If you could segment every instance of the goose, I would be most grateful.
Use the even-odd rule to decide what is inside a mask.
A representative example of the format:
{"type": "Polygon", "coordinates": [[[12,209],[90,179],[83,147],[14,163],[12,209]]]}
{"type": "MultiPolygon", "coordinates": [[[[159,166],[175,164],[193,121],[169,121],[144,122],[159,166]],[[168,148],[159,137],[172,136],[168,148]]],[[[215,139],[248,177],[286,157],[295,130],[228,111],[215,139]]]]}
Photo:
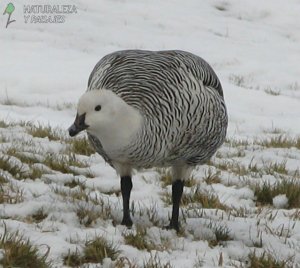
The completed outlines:
{"type": "Polygon", "coordinates": [[[207,62],[200,57],[188,52],[178,50],[158,51],[134,50],[124,50],[111,53],[103,57],[96,65],[89,76],[87,90],[79,99],[75,121],[68,130],[72,137],[85,130],[93,147],[116,171],[119,175],[123,204],[123,218],[121,224],[131,227],[133,223],[130,214],[129,206],[132,187],[132,170],[137,169],[157,167],[171,167],[172,181],[172,212],[170,222],[167,228],[179,231],[179,209],[185,181],[189,178],[194,167],[205,163],[210,159],[225,140],[228,122],[227,111],[221,84],[216,74],[207,62]]]}

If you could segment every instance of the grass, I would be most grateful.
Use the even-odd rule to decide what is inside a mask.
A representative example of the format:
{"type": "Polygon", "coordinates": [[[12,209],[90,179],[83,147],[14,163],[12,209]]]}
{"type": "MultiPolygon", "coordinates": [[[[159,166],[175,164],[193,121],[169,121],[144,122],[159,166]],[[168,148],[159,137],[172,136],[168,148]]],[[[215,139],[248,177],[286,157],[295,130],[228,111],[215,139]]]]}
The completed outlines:
{"type": "Polygon", "coordinates": [[[18,186],[10,182],[9,183],[1,184],[0,185],[0,204],[15,204],[20,203],[24,201],[23,192],[18,186]]]}
{"type": "Polygon", "coordinates": [[[19,165],[15,163],[12,163],[11,158],[12,157],[6,156],[1,156],[0,159],[0,170],[1,168],[4,172],[5,171],[9,172],[12,176],[16,178],[21,176],[22,171],[22,166],[19,165]]]}
{"type": "Polygon", "coordinates": [[[275,134],[279,135],[279,134],[283,135],[285,132],[285,130],[280,128],[274,127],[270,128],[263,129],[263,132],[269,134],[275,134]]]}
{"type": "Polygon", "coordinates": [[[63,264],[70,267],[78,267],[84,263],[84,261],[81,255],[81,254],[77,248],[75,252],[71,252],[69,251],[67,255],[63,256],[63,264]]]}
{"type": "Polygon", "coordinates": [[[157,253],[155,255],[151,254],[151,256],[146,262],[145,260],[142,267],[145,268],[172,268],[170,262],[164,263],[163,264],[159,257],[157,253]]]}
{"type": "Polygon", "coordinates": [[[79,160],[74,153],[70,153],[66,155],[57,155],[49,153],[45,156],[30,152],[23,152],[24,148],[20,145],[18,146],[13,146],[8,148],[5,152],[8,155],[0,157],[0,168],[7,171],[14,177],[22,179],[30,178],[31,179],[41,178],[42,175],[47,173],[34,165],[38,163],[43,164],[53,170],[66,174],[80,175],[84,174],[88,177],[93,177],[94,175],[88,170],[78,172],[75,168],[87,168],[88,164],[85,162],[79,160]],[[10,159],[14,157],[19,160],[24,164],[29,165],[29,171],[25,173],[21,173],[22,165],[12,164],[10,159]]]}
{"type": "Polygon", "coordinates": [[[44,255],[40,255],[38,248],[34,246],[30,243],[29,239],[26,239],[21,235],[17,232],[13,233],[9,233],[5,227],[4,233],[0,237],[0,248],[3,252],[3,257],[0,261],[0,264],[4,267],[13,267],[36,268],[47,268],[52,267],[50,263],[47,259],[50,249],[49,247],[47,251],[44,255]]]}
{"type": "Polygon", "coordinates": [[[279,96],[281,92],[279,91],[281,90],[273,90],[270,88],[268,88],[264,90],[267,94],[274,96],[279,96]]]}
{"type": "Polygon", "coordinates": [[[46,219],[48,215],[44,210],[45,209],[41,208],[39,209],[34,213],[27,217],[27,220],[30,222],[40,223],[41,222],[45,219],[46,219]]]}
{"type": "Polygon", "coordinates": [[[5,152],[7,155],[12,156],[17,158],[23,163],[30,165],[37,163],[41,162],[40,161],[36,155],[34,153],[24,152],[22,146],[10,146],[5,152]]]}
{"type": "Polygon", "coordinates": [[[95,153],[95,151],[90,144],[87,138],[85,137],[83,138],[75,138],[68,140],[69,146],[70,146],[69,149],[71,153],[77,154],[89,156],[95,153]]]}
{"type": "Polygon", "coordinates": [[[146,250],[150,252],[152,250],[156,249],[156,247],[154,243],[147,238],[147,229],[138,226],[136,229],[136,233],[131,231],[123,234],[125,244],[130,245],[140,250],[146,250]]]}
{"type": "Polygon", "coordinates": [[[300,149],[300,137],[294,138],[289,137],[285,135],[278,135],[280,136],[275,136],[270,138],[259,141],[258,142],[259,145],[269,148],[290,148],[294,147],[298,149],[300,149]]]}
{"type": "Polygon", "coordinates": [[[260,205],[268,205],[266,204],[272,205],[273,203],[273,198],[278,195],[283,194],[287,195],[288,201],[288,208],[300,208],[300,184],[297,180],[293,179],[295,180],[282,180],[272,185],[271,184],[266,182],[261,185],[257,183],[254,187],[254,193],[256,197],[256,202],[260,205]]]}
{"type": "Polygon", "coordinates": [[[2,170],[2,173],[0,170],[0,185],[5,183],[8,182],[7,176],[5,176],[5,175],[2,170]]]}
{"type": "Polygon", "coordinates": [[[78,180],[78,179],[74,179],[68,182],[66,182],[65,181],[64,186],[71,188],[74,188],[78,186],[80,189],[85,190],[86,188],[85,183],[78,180]]]}
{"type": "MultiPolygon", "coordinates": [[[[191,204],[201,204],[202,209],[203,208],[215,208],[223,210],[227,210],[228,208],[220,202],[219,198],[214,194],[212,193],[201,191],[200,186],[195,186],[197,187],[192,187],[191,191],[188,193],[184,192],[182,196],[181,202],[181,206],[185,207],[191,204]]],[[[171,205],[172,203],[171,193],[167,192],[164,192],[162,199],[167,205],[171,205]]]]}
{"type": "Polygon", "coordinates": [[[116,260],[120,252],[117,247],[112,242],[108,242],[104,237],[99,236],[95,238],[86,242],[83,254],[85,262],[96,263],[102,263],[103,259],[105,258],[109,258],[113,260],[116,260]]]}
{"type": "MultiPolygon", "coordinates": [[[[172,177],[171,170],[167,169],[157,169],[158,173],[160,173],[161,177],[161,183],[163,188],[167,187],[168,185],[172,185],[173,181],[172,177]]],[[[191,187],[195,185],[198,182],[192,177],[191,177],[183,182],[186,187],[191,187]]]]}
{"type": "Polygon", "coordinates": [[[158,215],[157,205],[155,203],[150,206],[149,208],[147,207],[142,207],[140,203],[139,202],[137,206],[133,201],[132,204],[131,208],[132,214],[132,216],[135,216],[137,214],[140,218],[144,216],[146,216],[149,220],[154,226],[160,226],[160,219],[158,215]]]}
{"type": "Polygon", "coordinates": [[[296,91],[300,89],[300,84],[297,82],[293,82],[295,83],[292,83],[288,85],[288,89],[296,91]]]}
{"type": "Polygon", "coordinates": [[[230,234],[230,229],[226,226],[222,225],[219,223],[215,223],[211,221],[210,222],[207,226],[209,228],[213,231],[215,235],[215,239],[207,241],[210,247],[214,247],[222,243],[222,242],[232,240],[232,238],[230,234]]]}
{"type": "Polygon", "coordinates": [[[123,257],[118,258],[115,264],[114,265],[115,268],[138,268],[138,265],[126,257],[125,256],[121,256],[123,257]]]}
{"type": "Polygon", "coordinates": [[[210,168],[209,167],[208,171],[205,172],[205,175],[203,179],[206,183],[210,185],[211,184],[221,183],[221,179],[220,176],[221,172],[219,171],[214,171],[210,168]]]}
{"type": "Polygon", "coordinates": [[[69,252],[67,255],[63,256],[63,261],[65,265],[73,267],[77,267],[86,263],[103,263],[104,258],[109,258],[115,261],[120,253],[120,251],[117,246],[115,246],[112,242],[108,242],[105,238],[101,236],[97,236],[95,239],[87,240],[84,246],[82,253],[77,250],[73,253],[69,252]]]}
{"type": "Polygon", "coordinates": [[[288,266],[288,264],[289,260],[276,260],[271,254],[264,252],[259,256],[256,255],[255,252],[253,252],[248,255],[249,263],[249,267],[254,268],[284,268],[291,267],[293,266],[288,266]]]}
{"type": "MultiPolygon", "coordinates": [[[[270,162],[262,161],[262,165],[259,165],[253,161],[253,157],[252,160],[246,165],[234,160],[228,161],[230,160],[225,160],[219,161],[215,163],[209,163],[213,166],[219,170],[214,174],[207,174],[205,180],[209,185],[210,180],[214,180],[218,181],[218,173],[220,170],[232,173],[240,177],[248,176],[255,177],[261,177],[264,175],[274,175],[275,177],[279,177],[282,175],[288,175],[289,172],[286,166],[287,161],[285,159],[281,162],[270,162]]],[[[297,175],[297,171],[294,171],[295,175],[297,175]]]]}
{"type": "Polygon", "coordinates": [[[0,128],[6,128],[10,126],[10,124],[2,120],[0,120],[0,128]]]}
{"type": "Polygon", "coordinates": [[[53,170],[58,171],[65,174],[73,174],[74,176],[78,175],[82,175],[84,174],[85,176],[90,178],[94,176],[90,171],[83,171],[79,172],[74,168],[86,168],[88,167],[87,163],[78,160],[75,154],[63,155],[59,157],[56,156],[52,154],[47,154],[46,158],[41,162],[53,170]]]}
{"type": "Polygon", "coordinates": [[[71,189],[67,190],[58,187],[54,187],[53,190],[54,193],[61,196],[64,201],[71,202],[76,204],[75,212],[77,216],[80,223],[86,227],[92,226],[98,219],[105,220],[114,219],[112,213],[113,208],[109,202],[105,202],[103,198],[96,196],[91,196],[89,190],[81,188],[77,189],[71,189]]]}
{"type": "MultiPolygon", "coordinates": [[[[300,220],[300,188],[298,183],[300,176],[289,169],[291,161],[295,161],[299,156],[300,138],[291,138],[281,130],[274,129],[273,133],[267,132],[266,138],[250,140],[227,139],[225,145],[209,163],[198,171],[202,172],[204,185],[212,185],[220,182],[226,187],[233,187],[232,191],[251,186],[257,199],[256,207],[237,208],[230,210],[222,204],[215,192],[205,191],[197,185],[198,181],[192,178],[186,181],[181,210],[187,228],[183,237],[174,236],[168,232],[166,237],[163,230],[160,239],[154,239],[146,228],[151,225],[161,228],[166,219],[168,211],[162,217],[161,202],[147,206],[141,202],[131,202],[131,211],[133,216],[143,222],[143,226],[138,225],[132,230],[122,232],[124,247],[148,256],[146,260],[139,260],[139,266],[136,264],[137,259],[129,259],[119,252],[118,246],[103,239],[118,252],[113,258],[113,266],[119,268],[124,267],[172,267],[168,259],[159,259],[160,251],[169,251],[173,246],[181,248],[187,245],[175,244],[177,239],[181,239],[185,243],[196,240],[198,234],[191,232],[189,219],[199,217],[199,226],[203,224],[209,227],[213,234],[208,243],[210,247],[219,247],[211,250],[216,250],[222,247],[227,248],[228,241],[232,239],[232,231],[222,222],[224,216],[230,223],[238,218],[254,218],[258,215],[266,221],[266,226],[271,220],[270,214],[264,218],[264,214],[256,211],[271,211],[274,219],[277,210],[261,207],[265,205],[271,205],[274,197],[280,194],[286,194],[289,201],[289,208],[297,208],[293,210],[284,210],[285,220],[294,222],[300,220]],[[269,173],[279,181],[274,185],[253,184],[253,179],[269,173]],[[264,162],[266,148],[281,148],[285,150],[266,150],[276,152],[276,158],[278,162],[264,162]],[[286,148],[293,148],[290,153],[286,148]]],[[[5,170],[0,172],[0,204],[14,204],[24,201],[23,192],[18,185],[25,184],[24,189],[26,189],[28,181],[16,182],[15,179],[42,178],[38,183],[45,183],[45,187],[53,190],[50,194],[60,205],[66,203],[80,228],[84,233],[93,231],[99,224],[111,228],[116,223],[120,223],[115,215],[121,213],[121,197],[119,188],[115,186],[99,196],[94,193],[102,190],[91,184],[88,177],[84,179],[75,176],[88,174],[89,162],[85,161],[93,152],[86,138],[80,138],[70,139],[61,137],[60,142],[53,137],[47,140],[52,129],[37,129],[35,136],[24,135],[31,141],[19,139],[13,136],[4,136],[7,140],[1,149],[0,165],[5,170]],[[58,173],[69,174],[62,180],[58,182],[58,173]],[[58,149],[57,153],[49,153],[48,147],[58,149]],[[46,142],[48,146],[36,146],[46,142]]],[[[105,249],[105,242],[92,241],[77,241],[75,248],[64,256],[64,264],[73,267],[87,266],[89,262],[93,262],[100,267],[104,256],[110,257],[111,253],[105,249]]],[[[33,212],[25,218],[19,215],[10,217],[7,212],[4,221],[8,219],[19,220],[28,224],[63,221],[60,215],[48,217],[48,211],[45,207],[33,212]]],[[[170,191],[172,182],[171,172],[163,169],[161,183],[162,187],[166,187],[164,196],[166,203],[171,205],[171,195],[170,191]]],[[[254,239],[249,247],[260,247],[262,251],[266,245],[266,240],[265,232],[278,238],[277,229],[262,230],[262,235],[254,239]]],[[[261,255],[253,256],[253,267],[266,267],[259,263],[261,255]]],[[[286,226],[284,226],[282,240],[286,239],[286,246],[290,243],[288,235],[292,235],[290,231],[285,236],[286,226]]],[[[216,263],[227,265],[228,258],[216,257],[216,263]]],[[[33,199],[43,195],[38,189],[34,189],[33,199]]],[[[25,122],[21,127],[27,132],[29,127],[25,122]]],[[[258,222],[259,228],[263,229],[263,222],[258,222]]],[[[202,256],[198,266],[207,257],[202,256]]],[[[234,239],[239,240],[240,236],[236,234],[234,239]]],[[[253,198],[246,195],[245,199],[250,200],[253,198]]],[[[3,128],[11,125],[3,123],[3,128]]],[[[12,265],[3,267],[17,267],[12,265]]],[[[242,259],[242,264],[247,265],[242,259]]],[[[267,253],[264,259],[268,259],[267,253]]],[[[169,206],[166,210],[171,211],[169,206]]]]}
{"type": "MultiPolygon", "coordinates": [[[[101,216],[99,212],[97,211],[96,207],[92,206],[84,205],[79,205],[77,209],[76,210],[76,214],[78,218],[80,224],[82,224],[86,227],[88,227],[95,223],[97,219],[101,216]]],[[[103,216],[102,218],[104,218],[103,216]]],[[[105,218],[106,220],[106,217],[105,218]]]]}
{"type": "Polygon", "coordinates": [[[225,171],[234,173],[239,176],[244,176],[248,174],[249,174],[249,170],[243,165],[238,162],[234,161],[224,160],[217,163],[212,163],[217,169],[225,171]]]}
{"type": "Polygon", "coordinates": [[[222,2],[224,3],[221,3],[217,5],[214,6],[217,10],[222,11],[227,11],[228,8],[228,4],[226,2],[222,2]]]}
{"type": "Polygon", "coordinates": [[[50,125],[46,126],[40,125],[42,124],[36,125],[30,123],[26,123],[25,126],[26,128],[28,133],[34,137],[39,138],[47,138],[51,141],[57,141],[62,139],[62,135],[58,132],[58,130],[53,129],[50,125]]]}
{"type": "Polygon", "coordinates": [[[229,78],[229,82],[230,81],[235,85],[241,87],[245,87],[245,77],[241,75],[236,75],[232,74],[229,78]]]}
{"type": "Polygon", "coordinates": [[[288,171],[286,167],[286,161],[284,161],[280,163],[276,162],[268,163],[267,165],[265,162],[264,167],[265,173],[271,175],[275,175],[277,173],[287,175],[288,173],[288,171]]]}
{"type": "Polygon", "coordinates": [[[245,147],[250,145],[249,141],[244,139],[228,138],[225,139],[225,144],[227,144],[231,147],[245,147]]]}
{"type": "Polygon", "coordinates": [[[36,178],[41,178],[44,173],[41,169],[33,165],[39,162],[39,161],[35,156],[20,152],[16,147],[11,147],[6,150],[6,152],[7,156],[4,156],[0,158],[0,168],[8,172],[15,178],[20,179],[24,179],[29,178],[33,180],[38,179],[36,178]],[[13,164],[10,160],[14,157],[21,161],[22,163],[21,165],[17,164],[13,164]],[[22,166],[25,164],[29,165],[30,170],[25,172],[22,172],[22,166]]]}

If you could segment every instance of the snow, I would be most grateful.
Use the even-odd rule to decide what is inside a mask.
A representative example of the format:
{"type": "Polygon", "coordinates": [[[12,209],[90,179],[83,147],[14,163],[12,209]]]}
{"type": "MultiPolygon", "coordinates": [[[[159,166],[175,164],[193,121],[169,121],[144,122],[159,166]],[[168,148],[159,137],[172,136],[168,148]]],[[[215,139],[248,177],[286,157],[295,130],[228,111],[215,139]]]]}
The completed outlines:
{"type": "MultiPolygon", "coordinates": [[[[0,23],[1,53],[0,70],[0,119],[9,122],[29,122],[53,126],[65,131],[74,121],[78,99],[86,89],[90,72],[99,59],[108,53],[123,49],[147,49],[152,50],[179,49],[193,52],[208,61],[217,73],[222,83],[229,116],[228,138],[249,141],[250,145],[238,147],[223,146],[219,152],[222,157],[214,157],[214,163],[239,163],[247,167],[250,163],[260,168],[270,163],[286,163],[287,173],[280,180],[286,179],[299,169],[300,151],[296,148],[264,148],[251,142],[273,137],[272,130],[278,129],[291,138],[300,134],[300,70],[299,66],[300,36],[299,0],[240,1],[196,0],[185,1],[175,0],[156,1],[136,0],[95,0],[55,1],[51,4],[74,4],[77,9],[77,14],[67,14],[65,23],[55,24],[24,23],[23,10],[24,1],[15,2],[15,11],[12,16],[17,21],[4,28],[8,16],[1,16],[0,23]],[[246,156],[236,156],[241,149],[246,156]]],[[[162,195],[170,191],[170,187],[162,189],[160,181],[161,174],[154,169],[136,172],[133,180],[134,224],[147,226],[147,236],[159,243],[164,239],[170,242],[169,250],[156,252],[163,263],[169,262],[175,267],[192,267],[200,259],[204,267],[217,267],[221,252],[225,267],[244,266],[250,251],[271,252],[281,260],[294,255],[294,265],[300,262],[300,224],[297,220],[297,208],[288,209],[288,200],[285,194],[274,196],[271,206],[258,207],[252,185],[267,182],[273,185],[279,180],[276,174],[258,174],[253,172],[242,177],[222,169],[219,175],[221,181],[210,185],[203,179],[211,167],[205,165],[194,170],[193,176],[202,190],[216,195],[222,204],[230,208],[233,212],[199,206],[183,208],[181,218],[186,233],[181,237],[162,228],[167,222],[172,209],[162,201],[162,195]],[[230,239],[216,246],[210,246],[208,241],[216,239],[214,229],[218,226],[228,228],[230,239]],[[149,217],[154,210],[159,226],[154,226],[149,217]],[[254,246],[262,242],[261,248],[254,246]]],[[[50,245],[49,257],[57,267],[62,267],[62,254],[83,246],[86,239],[101,234],[120,245],[122,255],[137,262],[140,266],[154,254],[124,244],[123,234],[126,229],[118,224],[121,220],[122,210],[120,196],[108,193],[120,190],[118,175],[98,154],[87,158],[90,170],[95,178],[87,178],[83,175],[62,174],[54,172],[34,181],[30,179],[20,180],[9,176],[9,180],[24,191],[24,201],[17,204],[0,204],[0,235],[6,225],[10,232],[18,230],[31,240],[34,245],[50,245]],[[75,179],[85,184],[87,193],[94,199],[103,199],[103,206],[113,208],[108,220],[98,220],[88,227],[81,225],[75,212],[78,206],[84,204],[84,200],[73,201],[58,194],[54,190],[70,190],[64,184],[75,179]],[[41,208],[47,213],[47,217],[39,223],[33,223],[25,219],[41,208]]],[[[23,128],[18,126],[5,129],[0,128],[0,141],[4,137],[9,140],[0,146],[2,156],[7,146],[23,143],[24,151],[37,148],[39,157],[48,153],[60,154],[66,146],[63,141],[50,141],[46,138],[32,138],[23,128]]],[[[40,0],[39,4],[50,4],[45,0],[40,0]]],[[[70,192],[75,192],[81,189],[74,187],[70,192]]],[[[1,3],[0,9],[4,10],[5,3],[1,3]]],[[[106,259],[106,266],[112,262],[106,259]]]]}
{"type": "Polygon", "coordinates": [[[285,194],[280,194],[282,195],[278,195],[273,198],[273,204],[275,208],[284,208],[288,206],[288,199],[285,194]]]}

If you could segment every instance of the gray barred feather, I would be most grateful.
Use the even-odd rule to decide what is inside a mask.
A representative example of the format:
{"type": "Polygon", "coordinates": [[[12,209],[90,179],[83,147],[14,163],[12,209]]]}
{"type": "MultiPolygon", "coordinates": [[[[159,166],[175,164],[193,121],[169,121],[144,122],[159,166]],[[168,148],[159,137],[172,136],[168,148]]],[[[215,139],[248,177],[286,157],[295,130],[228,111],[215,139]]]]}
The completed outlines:
{"type": "MultiPolygon", "coordinates": [[[[88,85],[88,90],[111,90],[124,100],[127,104],[133,106],[142,114],[144,119],[143,126],[133,141],[124,149],[124,153],[131,164],[135,167],[165,166],[183,163],[190,165],[202,164],[211,157],[224,141],[226,134],[228,121],[221,83],[212,68],[201,58],[185,51],[157,51],[126,50],[110,54],[102,58],[95,67],[89,78],[88,85]]],[[[111,164],[111,161],[104,151],[99,140],[95,137],[89,135],[91,142],[104,159],[111,164]]]]}

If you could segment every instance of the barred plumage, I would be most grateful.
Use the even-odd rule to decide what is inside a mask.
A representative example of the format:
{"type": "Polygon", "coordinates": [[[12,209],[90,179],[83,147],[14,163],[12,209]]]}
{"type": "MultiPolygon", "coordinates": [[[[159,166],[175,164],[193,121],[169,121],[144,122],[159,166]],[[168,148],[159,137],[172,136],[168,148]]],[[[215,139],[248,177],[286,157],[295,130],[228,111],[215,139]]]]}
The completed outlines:
{"type": "MultiPolygon", "coordinates": [[[[111,90],[121,97],[125,102],[139,110],[143,114],[145,121],[143,128],[134,140],[124,148],[130,162],[136,167],[167,166],[179,161],[192,165],[200,164],[208,160],[223,142],[226,134],[227,124],[227,117],[222,88],[218,78],[210,66],[202,59],[190,53],[182,51],[162,51],[158,52],[135,50],[128,50],[113,53],[102,58],[91,73],[88,84],[88,90],[107,89],[111,90]]],[[[103,155],[105,159],[110,159],[99,146],[95,146],[99,153],[103,155]]]]}
{"type": "Polygon", "coordinates": [[[181,198],[183,187],[183,181],[189,176],[191,167],[206,162],[224,142],[228,121],[221,83],[208,63],[198,56],[182,51],[159,51],[125,50],[110,54],[102,58],[94,68],[89,78],[87,91],[79,100],[77,116],[75,122],[69,129],[71,137],[86,129],[89,139],[96,150],[105,160],[117,170],[121,177],[121,188],[123,200],[123,217],[122,224],[132,226],[129,210],[129,202],[132,185],[131,178],[132,168],[146,168],[156,166],[171,166],[173,173],[172,198],[173,202],[172,216],[169,227],[178,230],[179,203],[181,198]]]}

